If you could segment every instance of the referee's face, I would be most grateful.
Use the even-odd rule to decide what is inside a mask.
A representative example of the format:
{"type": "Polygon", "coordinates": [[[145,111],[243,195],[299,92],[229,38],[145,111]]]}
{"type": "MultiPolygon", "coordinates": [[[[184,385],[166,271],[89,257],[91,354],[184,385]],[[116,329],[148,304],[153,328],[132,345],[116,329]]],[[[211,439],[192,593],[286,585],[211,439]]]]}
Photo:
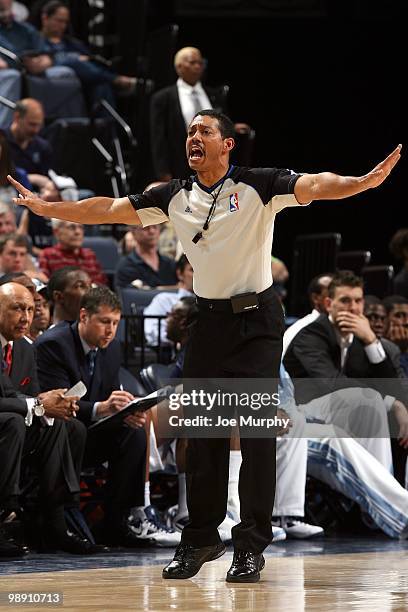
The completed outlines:
{"type": "Polygon", "coordinates": [[[228,159],[229,152],[232,148],[230,142],[234,143],[232,138],[222,138],[217,119],[213,117],[197,115],[192,121],[188,129],[186,144],[186,152],[188,161],[190,168],[198,172],[202,172],[210,170],[215,170],[228,159]]]}

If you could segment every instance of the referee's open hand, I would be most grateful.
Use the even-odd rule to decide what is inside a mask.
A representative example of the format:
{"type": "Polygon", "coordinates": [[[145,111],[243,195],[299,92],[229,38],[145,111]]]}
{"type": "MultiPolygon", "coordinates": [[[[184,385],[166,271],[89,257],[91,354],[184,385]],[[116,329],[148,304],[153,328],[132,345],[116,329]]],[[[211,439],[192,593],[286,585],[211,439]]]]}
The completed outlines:
{"type": "Polygon", "coordinates": [[[13,202],[17,205],[23,205],[27,207],[35,213],[41,216],[47,216],[47,211],[48,203],[45,201],[40,199],[36,194],[32,192],[12,177],[13,176],[8,175],[7,178],[10,183],[20,194],[18,198],[13,198],[13,202]]]}

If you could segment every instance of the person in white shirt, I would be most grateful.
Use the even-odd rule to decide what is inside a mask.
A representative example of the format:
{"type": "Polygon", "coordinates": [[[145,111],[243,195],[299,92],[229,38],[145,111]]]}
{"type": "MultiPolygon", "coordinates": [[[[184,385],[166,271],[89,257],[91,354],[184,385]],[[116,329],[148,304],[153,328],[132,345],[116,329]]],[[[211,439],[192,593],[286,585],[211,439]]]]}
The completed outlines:
{"type": "MultiPolygon", "coordinates": [[[[186,256],[183,254],[176,263],[176,272],[178,279],[178,290],[175,292],[164,292],[158,293],[144,310],[143,314],[146,316],[164,316],[168,314],[172,308],[181,298],[193,295],[193,269],[186,256]]],[[[159,334],[161,345],[170,343],[167,337],[167,324],[166,319],[162,319],[160,325],[160,335],[159,332],[159,323],[158,319],[152,318],[145,318],[144,325],[145,336],[148,343],[153,346],[157,346],[159,339],[159,334]]]]}
{"type": "Polygon", "coordinates": [[[324,273],[313,278],[308,287],[308,295],[313,309],[310,313],[299,319],[294,323],[288,327],[283,336],[283,341],[282,360],[290,344],[297,334],[305,327],[317,319],[325,310],[324,301],[328,294],[327,289],[334,275],[330,273],[324,273]]]}

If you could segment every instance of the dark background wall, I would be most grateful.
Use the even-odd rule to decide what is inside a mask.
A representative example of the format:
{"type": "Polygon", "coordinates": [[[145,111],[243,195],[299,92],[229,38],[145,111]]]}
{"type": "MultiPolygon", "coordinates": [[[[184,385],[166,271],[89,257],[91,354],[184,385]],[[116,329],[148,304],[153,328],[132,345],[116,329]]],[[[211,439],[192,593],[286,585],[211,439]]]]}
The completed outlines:
{"type": "MultiPolygon", "coordinates": [[[[325,2],[321,0],[272,1],[266,0],[168,1],[158,0],[154,2],[123,2],[121,15],[128,17],[128,10],[136,15],[144,6],[148,32],[170,21],[179,25],[178,47],[189,45],[198,46],[208,60],[207,83],[214,85],[225,83],[230,84],[229,113],[233,119],[249,122],[257,132],[254,165],[286,167],[307,172],[329,170],[343,174],[361,175],[381,160],[400,142],[404,143],[406,130],[406,96],[402,92],[406,73],[405,26],[401,4],[393,0],[387,2],[351,0],[325,2]]],[[[388,249],[388,242],[395,230],[407,224],[404,182],[408,163],[403,158],[388,182],[379,188],[342,202],[319,202],[306,209],[287,210],[277,216],[273,253],[291,264],[294,236],[303,233],[337,231],[343,235],[343,249],[367,249],[372,251],[372,263],[394,263],[388,249]]]]}

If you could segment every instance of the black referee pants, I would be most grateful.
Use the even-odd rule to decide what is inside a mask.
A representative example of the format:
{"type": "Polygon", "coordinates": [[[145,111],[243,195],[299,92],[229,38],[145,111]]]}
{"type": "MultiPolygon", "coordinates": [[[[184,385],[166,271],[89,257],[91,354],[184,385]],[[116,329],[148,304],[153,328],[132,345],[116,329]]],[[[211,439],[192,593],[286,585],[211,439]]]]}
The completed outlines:
{"type": "MultiPolygon", "coordinates": [[[[279,375],[284,325],[283,310],[275,291],[270,288],[258,295],[260,302],[260,309],[233,315],[229,300],[204,300],[198,297],[199,317],[192,330],[186,349],[183,378],[272,378],[275,385],[279,375]]],[[[220,540],[217,528],[226,516],[228,489],[230,438],[189,438],[186,461],[187,502],[190,520],[182,532],[182,541],[200,547],[218,544],[220,540]]],[[[240,470],[239,487],[241,521],[232,531],[234,548],[259,554],[271,543],[272,537],[271,521],[275,494],[276,470],[276,437],[263,438],[241,438],[242,465],[240,470]]]]}

